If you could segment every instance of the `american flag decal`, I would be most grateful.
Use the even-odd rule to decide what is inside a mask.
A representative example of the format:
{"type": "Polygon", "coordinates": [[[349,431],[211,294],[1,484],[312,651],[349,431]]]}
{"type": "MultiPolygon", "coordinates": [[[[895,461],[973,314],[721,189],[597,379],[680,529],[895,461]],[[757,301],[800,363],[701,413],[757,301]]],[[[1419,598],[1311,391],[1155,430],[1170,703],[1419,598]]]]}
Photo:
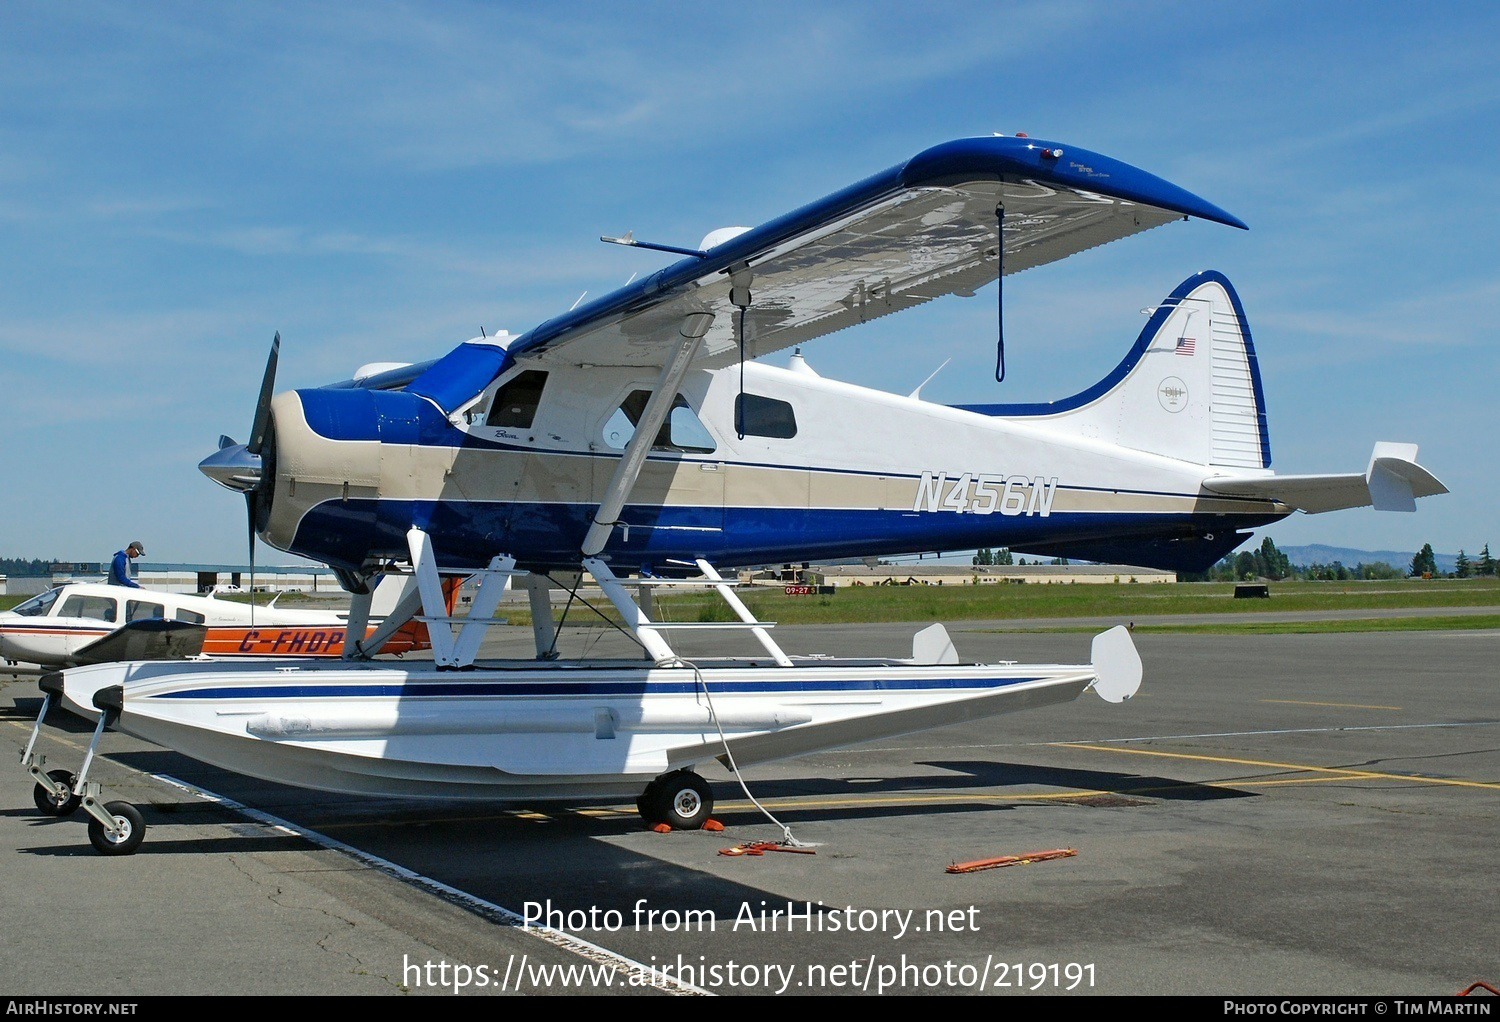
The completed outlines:
{"type": "Polygon", "coordinates": [[[1192,356],[1195,350],[1195,338],[1179,337],[1176,342],[1175,353],[1179,355],[1192,356]]]}

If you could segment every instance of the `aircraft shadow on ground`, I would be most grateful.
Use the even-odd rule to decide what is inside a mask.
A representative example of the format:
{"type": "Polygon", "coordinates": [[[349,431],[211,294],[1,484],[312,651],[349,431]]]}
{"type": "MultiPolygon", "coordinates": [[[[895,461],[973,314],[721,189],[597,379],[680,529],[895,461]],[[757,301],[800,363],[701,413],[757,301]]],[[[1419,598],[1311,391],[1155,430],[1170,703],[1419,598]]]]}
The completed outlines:
{"type": "MultiPolygon", "coordinates": [[[[950,796],[971,791],[977,804],[998,798],[1024,798],[1024,788],[1064,788],[1063,792],[1046,792],[1047,799],[1067,798],[1067,789],[1077,790],[1081,799],[1100,793],[1164,800],[1204,801],[1255,796],[1253,792],[1153,775],[980,761],[924,761],[916,764],[945,772],[911,777],[830,778],[814,777],[750,782],[751,791],[759,799],[787,799],[801,796],[856,797],[922,791],[950,796]]],[[[729,793],[716,786],[716,794],[727,801],[743,795],[731,781],[729,793]]],[[[827,809],[832,814],[844,816],[849,810],[842,806],[827,809]]]]}
{"type": "MultiPolygon", "coordinates": [[[[49,709],[45,727],[69,733],[90,733],[96,728],[94,723],[65,710],[54,703],[49,709]]],[[[22,721],[28,724],[34,723],[41,708],[42,698],[19,698],[14,701],[14,707],[0,715],[7,719],[22,721]]]]}
{"type": "MultiPolygon", "coordinates": [[[[745,904],[786,899],[784,894],[735,881],[613,843],[613,839],[643,832],[634,811],[596,816],[540,803],[534,812],[497,804],[423,800],[366,799],[310,792],[252,779],[196,763],[168,750],[114,754],[110,758],[138,770],[172,776],[287,819],[497,905],[520,913],[525,902],[549,899],[567,909],[596,906],[630,915],[641,898],[657,910],[708,911],[731,917],[745,904]]],[[[163,840],[149,833],[136,855],[301,850],[315,847],[301,838],[278,834],[163,840]]],[[[716,860],[718,850],[752,838],[747,835],[702,832],[643,835],[666,856],[688,854],[705,862],[716,860]]],[[[141,806],[148,829],[173,824],[224,824],[224,817],[194,799],[141,806]]],[[[93,854],[81,825],[77,849],[37,849],[37,854],[93,854]]]]}
{"type": "MultiPolygon", "coordinates": [[[[493,803],[376,799],[314,793],[247,778],[162,750],[114,754],[109,758],[140,771],[172,776],[293,821],[516,912],[525,902],[551,899],[555,905],[632,911],[641,898],[658,910],[709,910],[721,916],[784,895],[707,872],[719,849],[752,840],[776,840],[780,835],[753,809],[739,808],[742,792],[732,780],[712,780],[717,799],[736,808],[714,813],[730,827],[722,835],[703,832],[648,835],[642,848],[620,846],[643,828],[630,806],[615,812],[579,811],[544,802],[528,808],[493,803]],[[687,857],[704,864],[672,862],[687,857]]],[[[1025,799],[996,804],[996,796],[1024,795],[1023,787],[1077,790],[1084,805],[1096,793],[1142,800],[1203,800],[1244,797],[1251,793],[1147,775],[958,760],[921,763],[938,772],[919,777],[834,779],[818,777],[752,781],[750,790],[764,802],[805,798],[850,799],[834,805],[776,807],[776,815],[785,821],[872,819],[1021,808],[1025,799]],[[879,797],[919,791],[937,795],[942,801],[915,804],[879,803],[879,797]],[[859,804],[874,795],[876,804],[859,804]]],[[[162,840],[149,834],[138,855],[308,849],[301,839],[276,834],[162,840]]],[[[168,824],[223,823],[224,818],[191,798],[177,803],[142,806],[149,828],[168,824]]],[[[92,855],[80,827],[80,850],[92,855]]]]}

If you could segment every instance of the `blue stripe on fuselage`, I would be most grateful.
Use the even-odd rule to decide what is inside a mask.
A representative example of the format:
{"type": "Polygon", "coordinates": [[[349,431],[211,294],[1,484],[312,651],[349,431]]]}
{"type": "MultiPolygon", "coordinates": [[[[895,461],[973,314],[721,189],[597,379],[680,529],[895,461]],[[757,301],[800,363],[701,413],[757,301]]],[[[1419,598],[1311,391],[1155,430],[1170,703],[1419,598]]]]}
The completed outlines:
{"type": "MultiPolygon", "coordinates": [[[[1106,538],[1124,551],[1132,538],[1150,540],[1256,528],[1286,516],[1278,514],[1053,513],[1046,517],[876,510],[627,506],[618,518],[628,529],[615,528],[604,555],[630,567],[701,557],[725,567],[939,550],[962,550],[985,546],[1017,549],[1106,538]]],[[[354,500],[325,502],[310,510],[300,523],[290,551],[342,566],[358,567],[369,557],[405,557],[408,532],[413,522],[424,523],[444,569],[479,569],[498,553],[515,553],[527,567],[577,567],[581,541],[590,523],[595,505],[453,501],[354,500]]],[[[1133,565],[1152,566],[1152,560],[1126,560],[1133,565]]]]}

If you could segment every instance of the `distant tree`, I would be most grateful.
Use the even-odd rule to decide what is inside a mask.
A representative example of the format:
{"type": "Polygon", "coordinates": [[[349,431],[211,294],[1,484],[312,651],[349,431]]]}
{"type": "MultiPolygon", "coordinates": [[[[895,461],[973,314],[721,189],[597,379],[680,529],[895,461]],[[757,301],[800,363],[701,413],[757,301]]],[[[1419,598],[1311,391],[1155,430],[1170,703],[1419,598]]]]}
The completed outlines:
{"type": "Polygon", "coordinates": [[[12,558],[0,558],[0,574],[12,576],[40,576],[49,574],[51,564],[57,563],[56,559],[34,559],[12,558]]]}
{"type": "Polygon", "coordinates": [[[1285,578],[1292,574],[1289,558],[1278,550],[1271,538],[1266,536],[1257,555],[1257,573],[1269,579],[1278,580],[1285,578]]]}
{"type": "Polygon", "coordinates": [[[972,562],[974,566],[988,566],[994,564],[994,555],[990,548],[979,548],[973,558],[972,562]]]}
{"type": "Polygon", "coordinates": [[[1247,551],[1242,551],[1235,556],[1234,563],[1234,577],[1239,580],[1247,580],[1255,578],[1258,573],[1258,563],[1255,555],[1247,551]]]}
{"type": "Polygon", "coordinates": [[[1421,577],[1425,574],[1436,575],[1437,571],[1435,560],[1435,556],[1430,543],[1426,543],[1413,558],[1410,568],[1409,575],[1413,577],[1421,577]]]}
{"type": "Polygon", "coordinates": [[[1397,569],[1385,562],[1380,561],[1372,563],[1359,563],[1356,568],[1356,574],[1358,578],[1368,580],[1388,580],[1400,578],[1401,574],[1397,569]]]}
{"type": "Polygon", "coordinates": [[[1000,548],[994,555],[993,564],[999,566],[1010,566],[1014,563],[1012,554],[1008,548],[1000,548]]]}
{"type": "Polygon", "coordinates": [[[1473,574],[1472,565],[1466,555],[1464,550],[1460,547],[1455,563],[1454,577],[1459,578],[1468,578],[1473,574]]]}
{"type": "Polygon", "coordinates": [[[1485,543],[1480,555],[1476,568],[1477,574],[1481,576],[1492,577],[1496,575],[1497,571],[1497,564],[1490,554],[1487,543],[1485,543]]]}

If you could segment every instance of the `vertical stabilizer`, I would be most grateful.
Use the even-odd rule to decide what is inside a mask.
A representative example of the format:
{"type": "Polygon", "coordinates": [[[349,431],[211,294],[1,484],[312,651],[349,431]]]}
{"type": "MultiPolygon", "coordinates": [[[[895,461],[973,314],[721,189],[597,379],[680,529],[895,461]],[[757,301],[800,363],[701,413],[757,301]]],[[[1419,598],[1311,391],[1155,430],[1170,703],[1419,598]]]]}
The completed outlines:
{"type": "Polygon", "coordinates": [[[968,406],[971,410],[998,416],[1035,416],[1076,434],[1119,446],[1203,465],[1239,470],[1268,468],[1271,460],[1262,387],[1250,332],[1239,299],[1226,277],[1212,270],[1191,276],[1150,312],[1150,319],[1124,360],[1098,384],[1068,399],[1047,404],[968,406]]]}

